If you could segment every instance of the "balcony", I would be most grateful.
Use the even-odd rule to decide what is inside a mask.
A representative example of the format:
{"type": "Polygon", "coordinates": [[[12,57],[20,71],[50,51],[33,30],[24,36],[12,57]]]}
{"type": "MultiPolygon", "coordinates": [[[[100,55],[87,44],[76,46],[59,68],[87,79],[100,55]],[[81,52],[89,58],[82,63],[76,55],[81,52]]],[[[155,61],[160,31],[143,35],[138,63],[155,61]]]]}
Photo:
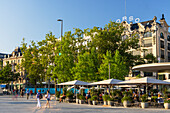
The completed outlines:
{"type": "Polygon", "coordinates": [[[143,47],[151,47],[152,45],[152,43],[148,43],[143,45],[145,46],[143,47]]]}

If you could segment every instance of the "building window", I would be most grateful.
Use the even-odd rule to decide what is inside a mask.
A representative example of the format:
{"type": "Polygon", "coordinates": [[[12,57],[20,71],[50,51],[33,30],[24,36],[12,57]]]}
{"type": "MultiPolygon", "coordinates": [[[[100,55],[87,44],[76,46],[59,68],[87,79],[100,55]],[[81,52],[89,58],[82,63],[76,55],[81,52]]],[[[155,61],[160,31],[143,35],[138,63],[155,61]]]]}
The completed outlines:
{"type": "Polygon", "coordinates": [[[161,74],[163,75],[159,75],[158,78],[160,80],[165,80],[165,74],[161,74]]]}
{"type": "Polygon", "coordinates": [[[151,72],[144,72],[144,77],[151,76],[153,76],[153,73],[151,72]]]}
{"type": "Polygon", "coordinates": [[[144,40],[144,47],[151,47],[152,45],[152,39],[148,40],[144,40]]]}
{"type": "Polygon", "coordinates": [[[170,36],[168,34],[167,39],[169,42],[170,40],[170,36]]]}
{"type": "Polygon", "coordinates": [[[165,59],[164,58],[164,50],[161,50],[161,58],[165,59]]]}
{"type": "Polygon", "coordinates": [[[170,63],[170,52],[168,52],[168,60],[170,63]]]}
{"type": "Polygon", "coordinates": [[[168,50],[170,50],[170,43],[168,43],[168,50]]]}
{"type": "Polygon", "coordinates": [[[148,37],[152,37],[152,32],[148,32],[144,33],[144,38],[148,37]]]}
{"type": "Polygon", "coordinates": [[[164,48],[164,41],[161,40],[161,48],[164,48]]]}
{"type": "Polygon", "coordinates": [[[160,38],[163,38],[164,40],[164,36],[162,32],[161,31],[160,38]]]}
{"type": "Polygon", "coordinates": [[[20,60],[18,60],[18,63],[20,63],[20,60]]]}

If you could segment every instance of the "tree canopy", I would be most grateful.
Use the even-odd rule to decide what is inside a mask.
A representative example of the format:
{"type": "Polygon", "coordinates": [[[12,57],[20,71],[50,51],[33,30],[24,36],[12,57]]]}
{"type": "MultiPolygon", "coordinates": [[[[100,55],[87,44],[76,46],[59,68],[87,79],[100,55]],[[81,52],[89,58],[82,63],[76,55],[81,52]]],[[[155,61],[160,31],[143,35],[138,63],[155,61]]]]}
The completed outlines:
{"type": "Polygon", "coordinates": [[[110,65],[110,72],[111,78],[119,79],[123,80],[126,75],[127,75],[129,71],[129,67],[131,67],[138,59],[131,54],[128,50],[132,48],[138,48],[138,40],[134,34],[130,37],[125,38],[122,36],[124,29],[122,25],[111,21],[111,22],[106,25],[103,30],[96,27],[89,29],[82,30],[80,29],[74,29],[74,32],[69,31],[65,33],[61,40],[57,39],[51,32],[46,35],[45,39],[37,42],[32,41],[30,48],[23,40],[22,45],[22,51],[24,60],[22,62],[22,69],[25,70],[30,81],[34,82],[34,83],[43,81],[50,78],[57,78],[59,82],[63,82],[70,81],[76,79],[90,82],[104,79],[108,79],[109,63],[110,65]]]}

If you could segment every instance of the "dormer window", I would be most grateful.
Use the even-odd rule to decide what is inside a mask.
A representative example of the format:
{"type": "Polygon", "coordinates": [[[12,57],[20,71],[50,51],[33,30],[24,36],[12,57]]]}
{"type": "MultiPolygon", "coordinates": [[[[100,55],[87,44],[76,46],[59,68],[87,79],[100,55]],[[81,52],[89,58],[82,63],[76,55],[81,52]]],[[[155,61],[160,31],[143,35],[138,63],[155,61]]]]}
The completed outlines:
{"type": "Polygon", "coordinates": [[[170,40],[170,36],[168,34],[167,39],[169,42],[170,40]]]}
{"type": "Polygon", "coordinates": [[[161,31],[160,38],[163,38],[164,40],[164,36],[162,32],[161,31]]]}

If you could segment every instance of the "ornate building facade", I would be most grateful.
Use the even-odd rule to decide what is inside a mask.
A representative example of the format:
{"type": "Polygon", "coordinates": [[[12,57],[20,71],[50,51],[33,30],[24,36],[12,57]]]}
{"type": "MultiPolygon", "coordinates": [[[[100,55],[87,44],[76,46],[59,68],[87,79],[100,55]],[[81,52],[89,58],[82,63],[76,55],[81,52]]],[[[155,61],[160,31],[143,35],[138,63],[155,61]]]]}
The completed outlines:
{"type": "MultiPolygon", "coordinates": [[[[152,53],[154,57],[155,56],[159,63],[160,62],[170,62],[170,32],[168,31],[169,27],[164,17],[164,14],[162,14],[162,18],[157,23],[157,17],[155,17],[151,20],[146,21],[138,23],[133,24],[132,21],[129,25],[126,21],[122,22],[124,27],[125,27],[125,30],[123,34],[122,33],[123,37],[122,39],[124,40],[128,37],[135,33],[139,39],[139,47],[136,51],[135,49],[130,49],[129,52],[130,52],[134,55],[139,55],[143,58],[148,54],[152,53]]],[[[132,77],[138,74],[139,74],[142,76],[148,76],[157,77],[157,73],[155,73],[149,72],[151,73],[146,72],[134,71],[128,76],[132,77]]]]}
{"type": "Polygon", "coordinates": [[[7,63],[7,62],[12,65],[12,70],[13,72],[17,72],[20,73],[20,76],[17,81],[14,81],[13,84],[15,87],[15,88],[17,87],[18,89],[25,88],[26,82],[26,77],[25,72],[20,69],[20,66],[23,58],[22,55],[20,48],[21,47],[16,47],[14,51],[10,54],[6,55],[4,55],[3,64],[4,67],[7,63]]]}

